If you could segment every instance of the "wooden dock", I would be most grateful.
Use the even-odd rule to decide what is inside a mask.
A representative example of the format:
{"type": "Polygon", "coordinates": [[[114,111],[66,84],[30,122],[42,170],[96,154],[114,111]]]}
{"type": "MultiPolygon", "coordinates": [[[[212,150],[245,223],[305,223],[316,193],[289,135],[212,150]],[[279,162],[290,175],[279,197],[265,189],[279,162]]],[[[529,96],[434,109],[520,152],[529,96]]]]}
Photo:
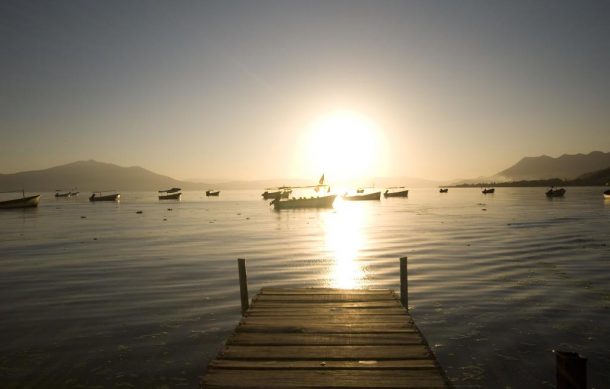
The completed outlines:
{"type": "Polygon", "coordinates": [[[295,289],[291,288],[263,288],[244,312],[244,317],[215,360],[211,362],[202,383],[204,388],[447,388],[451,386],[422,335],[395,293],[389,290],[353,290],[318,288],[295,289]]]}

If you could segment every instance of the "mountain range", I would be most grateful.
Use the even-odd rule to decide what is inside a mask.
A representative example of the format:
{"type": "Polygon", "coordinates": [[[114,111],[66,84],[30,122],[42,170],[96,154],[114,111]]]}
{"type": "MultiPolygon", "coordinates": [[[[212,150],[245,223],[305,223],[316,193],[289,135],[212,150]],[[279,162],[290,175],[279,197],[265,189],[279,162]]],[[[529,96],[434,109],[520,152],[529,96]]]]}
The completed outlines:
{"type": "MultiPolygon", "coordinates": [[[[123,167],[113,164],[90,160],[75,162],[42,170],[29,171],[10,174],[0,174],[0,191],[16,190],[39,191],[67,190],[96,191],[116,190],[121,191],[155,191],[172,187],[180,187],[186,190],[205,190],[213,187],[219,189],[260,189],[282,185],[310,185],[316,183],[307,180],[283,179],[269,180],[217,182],[213,185],[189,181],[183,181],[155,173],[138,166],[130,167],[123,167]]],[[[597,179],[587,175],[610,168],[610,153],[595,151],[588,154],[564,155],[555,159],[545,155],[537,157],[525,157],[515,164],[491,177],[480,177],[474,180],[462,180],[454,184],[470,184],[484,182],[512,182],[528,180],[547,180],[551,179],[572,180],[584,178],[586,182],[596,182],[605,178],[594,174],[597,179]]],[[[398,185],[413,187],[437,186],[439,182],[406,177],[371,178],[371,185],[378,187],[386,187],[398,185]]]]}

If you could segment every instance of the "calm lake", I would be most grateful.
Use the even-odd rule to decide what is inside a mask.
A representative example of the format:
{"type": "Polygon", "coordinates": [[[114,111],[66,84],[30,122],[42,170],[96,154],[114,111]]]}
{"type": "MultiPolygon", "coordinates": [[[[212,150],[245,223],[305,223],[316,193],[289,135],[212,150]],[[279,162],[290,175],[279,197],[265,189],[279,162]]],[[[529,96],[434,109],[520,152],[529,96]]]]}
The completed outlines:
{"type": "Polygon", "coordinates": [[[447,373],[457,388],[552,388],[555,384],[554,349],[576,351],[588,358],[589,385],[598,389],[610,387],[610,201],[602,198],[603,188],[568,188],[565,198],[546,199],[543,188],[497,188],[495,195],[482,195],[479,189],[450,189],[446,195],[431,188],[410,190],[409,198],[362,202],[336,201],[334,210],[274,211],[259,195],[261,191],[222,191],[219,198],[206,198],[204,192],[185,192],[182,201],[158,201],[155,193],[122,193],[120,203],[88,203],[86,193],[78,198],[55,199],[52,193],[43,194],[39,209],[0,212],[0,381],[3,388],[25,387],[164,388],[196,388],[208,364],[241,318],[236,258],[246,257],[251,298],[262,286],[302,286],[350,288],[399,288],[399,256],[409,256],[410,312],[447,373]]]}

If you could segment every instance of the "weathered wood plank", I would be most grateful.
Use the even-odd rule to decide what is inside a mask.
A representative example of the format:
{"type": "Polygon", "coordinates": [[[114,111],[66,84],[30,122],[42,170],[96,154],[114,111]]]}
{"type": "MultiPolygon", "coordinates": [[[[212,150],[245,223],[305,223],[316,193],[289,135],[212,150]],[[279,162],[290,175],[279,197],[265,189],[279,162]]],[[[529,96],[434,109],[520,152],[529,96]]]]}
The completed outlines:
{"type": "Polygon", "coordinates": [[[227,340],[227,345],[325,345],[329,346],[340,345],[396,345],[423,344],[423,339],[417,332],[405,333],[349,334],[336,333],[334,334],[314,334],[292,333],[252,333],[237,331],[227,340]]]}
{"type": "Polygon", "coordinates": [[[298,333],[393,333],[416,332],[416,329],[408,323],[392,323],[372,325],[331,324],[322,324],[308,323],[291,325],[287,325],[280,321],[268,325],[256,324],[241,324],[238,331],[249,332],[275,332],[298,333]]]}
{"type": "Polygon", "coordinates": [[[390,294],[293,294],[289,295],[273,294],[260,294],[253,300],[257,302],[278,302],[301,303],[310,303],[349,302],[357,302],[398,301],[396,297],[390,294]]]}
{"type": "Polygon", "coordinates": [[[309,359],[322,360],[379,360],[402,359],[415,359],[430,358],[430,353],[424,345],[407,345],[359,346],[325,346],[320,345],[310,346],[249,346],[227,345],[220,355],[224,359],[273,360],[305,360],[309,359]]]}
{"type": "Polygon", "coordinates": [[[211,388],[280,388],[391,388],[446,388],[443,377],[435,370],[329,370],[244,370],[210,369],[204,380],[204,388],[211,388]]]}
{"type": "Polygon", "coordinates": [[[389,360],[378,360],[344,361],[345,360],[313,361],[308,360],[302,361],[295,361],[291,360],[285,361],[267,361],[235,360],[217,359],[210,364],[210,368],[235,369],[286,370],[286,369],[305,370],[336,369],[363,370],[385,370],[408,369],[433,369],[437,367],[433,361],[429,359],[389,360]]]}
{"type": "Polygon", "coordinates": [[[343,289],[321,288],[281,288],[265,287],[260,290],[259,294],[263,295],[269,294],[290,295],[301,294],[347,294],[345,293],[354,294],[377,294],[388,295],[386,294],[395,295],[393,291],[386,289],[343,289]]]}
{"type": "Polygon", "coordinates": [[[284,314],[292,316],[299,316],[322,315],[328,316],[333,315],[350,315],[373,316],[383,315],[384,316],[394,315],[403,316],[407,315],[408,316],[404,308],[365,309],[341,308],[307,307],[298,309],[285,307],[281,309],[273,308],[253,307],[248,311],[247,316],[284,316],[284,314]]]}
{"type": "Polygon", "coordinates": [[[304,308],[308,307],[339,308],[368,309],[378,309],[395,308],[400,307],[400,303],[398,301],[390,300],[380,301],[358,302],[312,302],[294,301],[292,302],[288,301],[284,302],[274,301],[266,301],[254,300],[252,308],[262,308],[266,307],[283,308],[296,308],[294,307],[304,308]]]}
{"type": "MultiPolygon", "coordinates": [[[[348,323],[356,325],[372,324],[377,323],[412,323],[411,318],[405,315],[354,315],[326,315],[312,314],[307,316],[289,316],[287,315],[282,317],[282,323],[288,325],[295,325],[307,323],[316,324],[341,324],[348,323]]],[[[242,320],[242,324],[254,324],[277,323],[278,319],[277,316],[263,316],[249,315],[242,320]]]]}

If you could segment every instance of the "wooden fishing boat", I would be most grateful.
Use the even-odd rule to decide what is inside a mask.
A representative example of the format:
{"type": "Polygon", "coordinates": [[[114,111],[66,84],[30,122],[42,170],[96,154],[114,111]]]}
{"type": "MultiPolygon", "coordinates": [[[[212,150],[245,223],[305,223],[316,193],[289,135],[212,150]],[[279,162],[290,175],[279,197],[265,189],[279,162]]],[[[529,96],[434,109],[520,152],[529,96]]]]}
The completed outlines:
{"type": "Polygon", "coordinates": [[[376,200],[380,200],[381,196],[381,192],[379,191],[380,192],[375,192],[366,194],[362,194],[350,195],[345,194],[342,198],[347,201],[359,201],[376,200]]]}
{"type": "Polygon", "coordinates": [[[273,205],[276,210],[287,209],[314,208],[332,208],[336,195],[329,195],[325,196],[314,197],[304,198],[295,198],[284,200],[277,198],[272,201],[269,205],[273,205]]]}
{"type": "Polygon", "coordinates": [[[219,190],[207,190],[206,192],[206,196],[217,196],[215,197],[219,196],[220,192],[219,190]]]}
{"type": "Polygon", "coordinates": [[[27,197],[23,196],[22,198],[14,199],[12,200],[0,201],[0,209],[28,208],[37,207],[39,203],[40,195],[31,196],[27,197]]]}
{"type": "Polygon", "coordinates": [[[158,196],[159,200],[180,200],[182,193],[169,193],[171,194],[161,195],[158,196]]]}
{"type": "Polygon", "coordinates": [[[103,192],[95,192],[89,197],[89,201],[93,202],[98,201],[118,201],[120,198],[120,194],[116,193],[108,195],[102,195],[103,192]],[[98,195],[95,194],[97,193],[98,195]]]}
{"type": "Polygon", "coordinates": [[[57,198],[62,198],[60,197],[66,198],[71,196],[71,192],[69,192],[61,193],[60,191],[56,191],[55,195],[53,195],[57,198]]]}
{"type": "Polygon", "coordinates": [[[604,198],[609,199],[610,199],[610,190],[605,190],[603,194],[604,198]]]}
{"type": "Polygon", "coordinates": [[[448,193],[448,188],[440,188],[439,192],[442,193],[448,193]]]}
{"type": "Polygon", "coordinates": [[[78,196],[80,192],[76,191],[77,192],[70,192],[70,196],[78,196]]]}
{"type": "Polygon", "coordinates": [[[291,193],[292,193],[292,189],[286,188],[288,189],[284,189],[276,191],[271,191],[273,192],[266,191],[261,194],[264,200],[275,199],[281,198],[285,199],[289,198],[291,193]]]}
{"type": "Polygon", "coordinates": [[[495,192],[495,188],[486,188],[482,190],[482,193],[485,194],[493,194],[495,192]]]}
{"type": "Polygon", "coordinates": [[[408,190],[397,191],[395,192],[391,192],[388,190],[387,189],[384,193],[384,197],[386,198],[391,197],[408,197],[408,190]]]}
{"type": "Polygon", "coordinates": [[[548,197],[563,197],[566,191],[564,188],[561,188],[557,189],[551,188],[544,194],[548,197]]]}
{"type": "Polygon", "coordinates": [[[159,190],[158,193],[173,193],[180,192],[181,190],[181,188],[173,187],[173,188],[166,190],[159,190]]]}

